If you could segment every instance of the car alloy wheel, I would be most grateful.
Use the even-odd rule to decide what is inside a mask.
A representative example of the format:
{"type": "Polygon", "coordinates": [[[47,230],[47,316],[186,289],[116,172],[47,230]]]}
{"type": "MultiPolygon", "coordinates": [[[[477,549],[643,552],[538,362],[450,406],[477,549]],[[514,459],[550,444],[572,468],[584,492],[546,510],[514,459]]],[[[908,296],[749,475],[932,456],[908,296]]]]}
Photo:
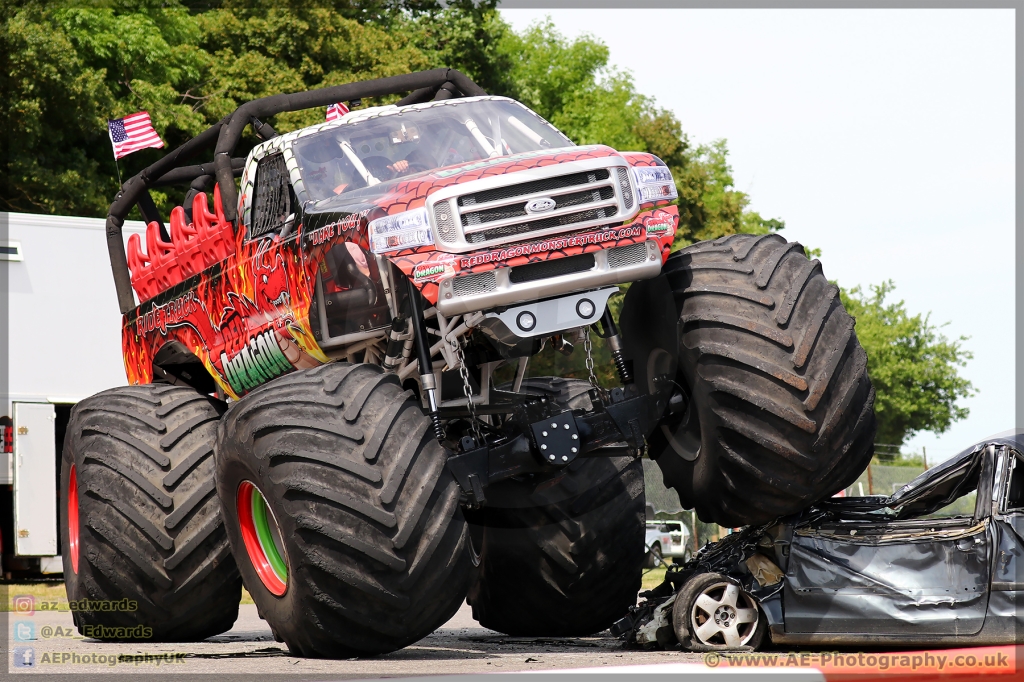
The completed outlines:
{"type": "Polygon", "coordinates": [[[748,645],[757,630],[759,618],[759,610],[752,597],[738,586],[729,582],[717,582],[704,589],[694,602],[690,614],[692,635],[706,646],[721,645],[736,648],[748,645]]]}

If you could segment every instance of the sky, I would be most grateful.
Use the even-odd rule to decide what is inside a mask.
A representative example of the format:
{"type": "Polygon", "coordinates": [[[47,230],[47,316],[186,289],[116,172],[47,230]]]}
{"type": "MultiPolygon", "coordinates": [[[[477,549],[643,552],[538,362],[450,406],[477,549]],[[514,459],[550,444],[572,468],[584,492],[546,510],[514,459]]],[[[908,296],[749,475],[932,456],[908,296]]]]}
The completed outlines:
{"type": "Polygon", "coordinates": [[[880,10],[502,9],[502,13],[517,31],[549,16],[563,36],[592,35],[609,46],[611,66],[632,72],[638,91],[675,113],[693,143],[727,139],[736,188],[751,195],[751,208],[765,217],[785,220],[784,237],[821,250],[824,273],[847,289],[893,280],[895,299],[902,299],[911,313],[928,314],[947,337],[970,336],[964,344],[975,356],[961,371],[976,387],[978,394],[962,402],[972,413],[943,434],[920,433],[908,441],[904,451],[925,451],[931,465],[984,438],[1014,426],[1014,187],[1014,10],[880,10]]]}

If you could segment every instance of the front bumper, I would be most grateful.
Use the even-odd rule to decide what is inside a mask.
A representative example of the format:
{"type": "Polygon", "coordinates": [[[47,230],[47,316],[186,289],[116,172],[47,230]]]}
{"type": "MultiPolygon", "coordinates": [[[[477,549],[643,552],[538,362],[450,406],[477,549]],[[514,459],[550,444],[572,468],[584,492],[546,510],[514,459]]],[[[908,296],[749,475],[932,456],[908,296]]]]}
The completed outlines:
{"type": "Polygon", "coordinates": [[[567,261],[584,257],[593,257],[593,266],[587,269],[515,282],[517,269],[534,266],[499,267],[489,271],[446,279],[440,283],[436,308],[443,315],[450,316],[501,307],[655,277],[660,273],[662,266],[661,250],[658,240],[651,240],[548,261],[556,273],[558,260],[567,261]]]}

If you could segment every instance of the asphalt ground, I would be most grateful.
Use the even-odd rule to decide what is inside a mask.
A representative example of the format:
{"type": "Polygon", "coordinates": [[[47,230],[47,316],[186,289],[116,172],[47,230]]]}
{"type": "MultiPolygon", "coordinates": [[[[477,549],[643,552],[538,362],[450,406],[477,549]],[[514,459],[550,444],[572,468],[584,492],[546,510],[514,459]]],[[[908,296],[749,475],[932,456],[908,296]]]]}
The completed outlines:
{"type": "Polygon", "coordinates": [[[33,616],[9,612],[10,673],[27,672],[58,674],[75,673],[145,675],[149,674],[234,676],[239,675],[259,676],[261,681],[280,676],[322,679],[343,679],[547,670],[647,664],[702,662],[702,655],[682,652],[625,651],[620,641],[607,634],[583,638],[511,638],[480,626],[472,617],[470,608],[466,604],[441,628],[412,646],[384,656],[338,660],[306,659],[289,656],[286,646],[275,641],[269,627],[258,615],[255,605],[242,603],[235,626],[228,632],[198,643],[178,644],[110,643],[78,636],[70,612],[36,610],[33,616]],[[24,647],[32,648],[33,669],[13,667],[17,656],[24,660],[24,647]],[[35,640],[19,641],[18,623],[31,624],[35,640]],[[119,662],[118,656],[132,656],[138,662],[119,662]]]}

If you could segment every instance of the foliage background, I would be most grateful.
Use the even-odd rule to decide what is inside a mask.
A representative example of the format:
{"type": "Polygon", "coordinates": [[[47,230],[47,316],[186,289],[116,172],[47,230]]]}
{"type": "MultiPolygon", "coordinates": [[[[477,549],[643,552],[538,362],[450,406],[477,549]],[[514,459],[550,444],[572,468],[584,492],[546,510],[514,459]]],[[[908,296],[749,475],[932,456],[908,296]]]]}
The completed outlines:
{"type": "MultiPolygon", "coordinates": [[[[381,0],[329,2],[290,0],[111,0],[47,3],[0,0],[4,16],[0,42],[8,63],[2,74],[1,116],[9,133],[0,139],[3,164],[0,210],[103,217],[119,185],[106,131],[106,120],[147,109],[167,148],[141,151],[122,160],[121,175],[127,178],[252,98],[444,66],[461,69],[489,92],[520,99],[580,144],[603,143],[618,149],[648,151],[665,160],[676,180],[681,220],[675,247],[738,232],[765,233],[784,229],[784,221],[751,211],[749,195],[735,188],[725,139],[694,144],[675,116],[635,89],[631,75],[608,64],[608,47],[589,35],[569,41],[548,20],[516,33],[495,9],[496,0],[477,3],[459,0],[443,7],[433,0],[381,0]]],[[[857,289],[843,293],[843,302],[858,319],[858,335],[868,354],[870,372],[878,393],[879,441],[896,453],[907,438],[920,429],[940,433],[968,413],[956,403],[973,389],[957,372],[971,356],[961,339],[947,340],[926,316],[908,314],[903,303],[888,302],[893,286],[885,282],[867,295],[857,289]]],[[[532,362],[531,374],[550,372],[585,377],[582,351],[566,358],[548,349],[532,362]]],[[[324,120],[322,109],[275,116],[270,123],[283,132],[324,120]]],[[[615,381],[606,348],[594,338],[600,380],[615,381]]],[[[182,196],[172,190],[152,193],[165,216],[182,196]]]]}

